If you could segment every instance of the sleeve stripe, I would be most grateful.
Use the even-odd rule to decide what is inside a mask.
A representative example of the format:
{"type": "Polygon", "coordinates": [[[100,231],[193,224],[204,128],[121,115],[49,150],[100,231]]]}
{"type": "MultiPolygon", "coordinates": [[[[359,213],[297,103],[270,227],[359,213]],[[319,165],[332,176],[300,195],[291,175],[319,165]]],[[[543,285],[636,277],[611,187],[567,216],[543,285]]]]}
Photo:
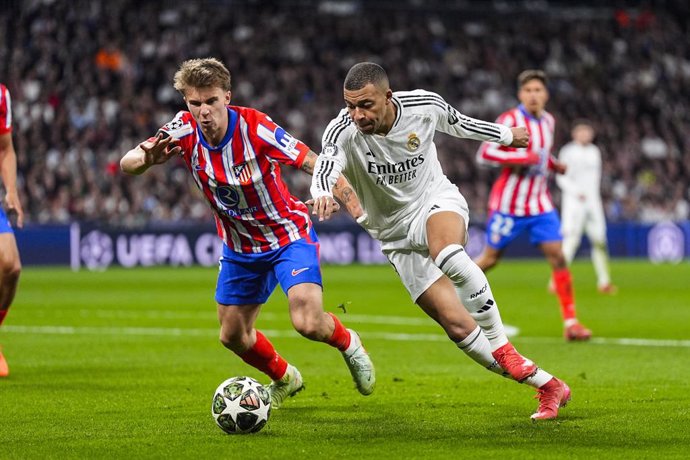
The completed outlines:
{"type": "Polygon", "coordinates": [[[337,138],[342,132],[351,122],[349,115],[344,114],[339,121],[332,126],[324,135],[325,143],[336,143],[337,138]]]}
{"type": "Polygon", "coordinates": [[[500,138],[501,133],[500,129],[495,124],[489,123],[479,120],[473,120],[461,114],[460,113],[460,118],[464,125],[468,124],[473,126],[480,127],[496,132],[500,138]]]}
{"type": "Polygon", "coordinates": [[[471,131],[476,132],[488,133],[497,138],[501,138],[501,133],[500,129],[491,126],[487,126],[474,123],[463,120],[461,122],[461,126],[466,129],[471,131]]]}
{"type": "Polygon", "coordinates": [[[465,124],[461,124],[462,127],[467,130],[475,133],[496,138],[500,138],[500,134],[497,135],[495,132],[487,131],[478,127],[465,124]]]}
{"type": "Polygon", "coordinates": [[[415,103],[403,103],[402,106],[407,108],[411,107],[420,106],[427,106],[432,105],[437,106],[444,110],[444,112],[445,112],[447,108],[447,104],[442,104],[436,101],[424,102],[419,102],[415,101],[415,103]]]}
{"type": "Polygon", "coordinates": [[[323,191],[331,193],[328,187],[328,178],[334,167],[334,161],[328,161],[326,167],[322,169],[319,175],[319,179],[320,185],[323,191]]]}
{"type": "Polygon", "coordinates": [[[413,102],[417,100],[432,99],[436,100],[441,103],[445,104],[446,102],[442,97],[436,94],[432,93],[428,93],[421,95],[406,95],[398,96],[402,102],[413,102]]]}

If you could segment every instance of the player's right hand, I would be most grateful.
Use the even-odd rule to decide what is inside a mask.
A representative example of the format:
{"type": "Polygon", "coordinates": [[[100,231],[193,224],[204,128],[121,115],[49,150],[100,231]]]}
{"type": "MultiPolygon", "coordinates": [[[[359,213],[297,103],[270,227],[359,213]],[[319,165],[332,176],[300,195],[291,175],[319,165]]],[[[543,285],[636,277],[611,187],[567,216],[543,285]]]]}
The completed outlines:
{"type": "Polygon", "coordinates": [[[178,140],[173,138],[172,136],[163,137],[163,134],[159,133],[153,138],[151,138],[139,144],[139,147],[144,151],[144,163],[148,166],[164,163],[174,156],[181,152],[181,147],[177,145],[178,140]]]}
{"type": "Polygon", "coordinates": [[[328,220],[332,214],[339,209],[339,204],[335,201],[333,197],[324,196],[311,200],[313,205],[312,214],[318,216],[320,222],[321,221],[328,220]]]}
{"type": "Polygon", "coordinates": [[[5,196],[4,201],[4,205],[6,212],[8,218],[13,225],[19,228],[23,228],[24,215],[21,203],[16,192],[8,192],[5,196]]]}
{"type": "Polygon", "coordinates": [[[511,131],[513,135],[513,141],[509,147],[519,148],[523,148],[528,147],[529,143],[529,133],[525,127],[512,127],[511,131]]]}

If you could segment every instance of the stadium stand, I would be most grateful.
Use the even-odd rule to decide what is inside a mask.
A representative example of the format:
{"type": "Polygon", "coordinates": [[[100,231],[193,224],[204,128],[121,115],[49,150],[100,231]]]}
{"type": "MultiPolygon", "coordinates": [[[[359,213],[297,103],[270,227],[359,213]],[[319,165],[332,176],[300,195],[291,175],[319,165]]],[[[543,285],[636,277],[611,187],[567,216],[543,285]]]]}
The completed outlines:
{"type": "MultiPolygon", "coordinates": [[[[598,128],[598,143],[605,155],[603,189],[608,220],[654,222],[667,219],[684,220],[690,216],[690,45],[690,5],[682,0],[643,2],[570,2],[542,1],[512,2],[443,2],[439,0],[382,2],[332,1],[233,1],[211,0],[179,3],[148,1],[33,0],[8,2],[0,12],[0,79],[12,92],[20,191],[28,223],[105,222],[134,228],[175,221],[208,222],[209,210],[196,196],[181,164],[153,170],[138,179],[120,174],[118,160],[132,144],[147,137],[184,105],[170,83],[177,65],[185,58],[215,56],[225,61],[233,74],[233,104],[253,106],[273,115],[278,123],[319,152],[322,129],[342,105],[341,81],[352,63],[366,59],[380,62],[394,78],[392,89],[424,88],[442,93],[451,104],[470,116],[491,120],[515,102],[515,76],[524,68],[542,67],[550,76],[551,110],[558,122],[557,147],[567,142],[570,121],[587,116],[598,128]]],[[[493,171],[480,168],[475,161],[477,143],[440,137],[438,144],[442,162],[469,202],[476,219],[483,219],[493,171]]],[[[308,195],[309,177],[299,172],[286,174],[293,193],[304,200],[308,195]]]]}

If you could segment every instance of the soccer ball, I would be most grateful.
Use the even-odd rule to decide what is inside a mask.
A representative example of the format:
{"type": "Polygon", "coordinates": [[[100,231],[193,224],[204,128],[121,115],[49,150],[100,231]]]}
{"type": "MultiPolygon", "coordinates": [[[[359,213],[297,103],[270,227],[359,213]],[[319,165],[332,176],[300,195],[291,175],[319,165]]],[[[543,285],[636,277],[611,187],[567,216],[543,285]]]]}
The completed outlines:
{"type": "Polygon", "coordinates": [[[269,392],[257,381],[250,377],[242,376],[228,379],[221,383],[215,391],[211,407],[212,414],[219,427],[228,434],[242,434],[258,432],[264,427],[270,417],[271,401],[269,392]]]}

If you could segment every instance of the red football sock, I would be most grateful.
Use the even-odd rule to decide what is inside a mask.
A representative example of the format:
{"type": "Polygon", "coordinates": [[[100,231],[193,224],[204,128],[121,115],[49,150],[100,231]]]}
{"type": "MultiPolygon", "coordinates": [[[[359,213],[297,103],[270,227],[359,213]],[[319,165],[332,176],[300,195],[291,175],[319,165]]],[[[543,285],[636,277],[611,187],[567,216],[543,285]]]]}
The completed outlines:
{"type": "Polygon", "coordinates": [[[351,339],[349,331],[345,328],[338,318],[333,314],[329,312],[328,314],[332,317],[335,325],[334,331],[327,343],[341,351],[345,351],[349,347],[351,339]]]}
{"type": "Polygon", "coordinates": [[[285,375],[288,363],[276,351],[271,343],[258,329],[256,332],[256,343],[250,349],[239,355],[243,361],[259,370],[267,375],[273,380],[278,380],[285,375]]]}
{"type": "Polygon", "coordinates": [[[553,278],[557,295],[560,302],[562,315],[564,320],[575,319],[576,315],[571,273],[568,268],[553,271],[553,278]]]}
{"type": "Polygon", "coordinates": [[[5,310],[0,310],[0,324],[1,326],[8,312],[8,309],[3,309],[5,310]]]}

